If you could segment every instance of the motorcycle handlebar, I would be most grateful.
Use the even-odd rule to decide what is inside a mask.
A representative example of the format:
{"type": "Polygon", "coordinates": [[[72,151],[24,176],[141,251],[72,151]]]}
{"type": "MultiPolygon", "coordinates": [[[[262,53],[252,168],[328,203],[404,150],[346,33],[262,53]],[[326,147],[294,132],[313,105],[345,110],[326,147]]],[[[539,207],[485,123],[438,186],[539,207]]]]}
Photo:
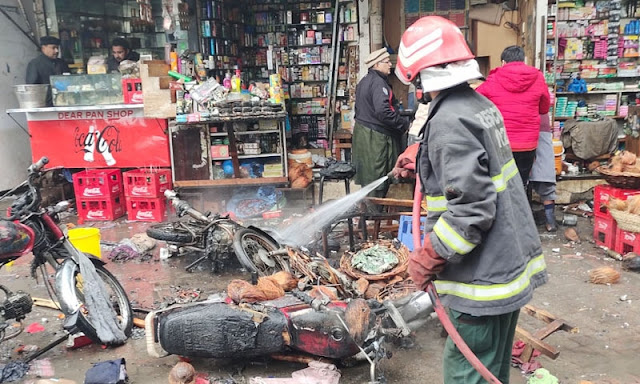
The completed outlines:
{"type": "Polygon", "coordinates": [[[42,157],[41,159],[36,162],[36,163],[29,166],[28,170],[29,174],[37,173],[43,169],[45,165],[49,163],[49,159],[46,157],[42,157]]]}
{"type": "Polygon", "coordinates": [[[197,220],[204,222],[210,222],[211,219],[191,207],[188,202],[185,201],[178,198],[176,192],[168,189],[164,193],[165,197],[171,201],[171,203],[175,208],[179,216],[186,214],[197,220]]]}

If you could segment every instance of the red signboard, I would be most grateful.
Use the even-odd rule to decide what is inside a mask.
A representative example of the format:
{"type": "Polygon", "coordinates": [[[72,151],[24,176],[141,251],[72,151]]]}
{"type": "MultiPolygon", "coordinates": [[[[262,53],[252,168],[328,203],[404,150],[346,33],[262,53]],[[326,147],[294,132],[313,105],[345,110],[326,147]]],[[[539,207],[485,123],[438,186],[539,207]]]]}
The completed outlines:
{"type": "Polygon", "coordinates": [[[49,157],[48,167],[85,168],[110,167],[127,168],[157,166],[170,167],[169,145],[167,130],[167,121],[163,119],[147,119],[140,117],[138,111],[123,109],[101,111],[91,110],[56,112],[49,112],[45,114],[28,113],[28,125],[31,136],[32,156],[35,162],[43,156],[49,157]]]}

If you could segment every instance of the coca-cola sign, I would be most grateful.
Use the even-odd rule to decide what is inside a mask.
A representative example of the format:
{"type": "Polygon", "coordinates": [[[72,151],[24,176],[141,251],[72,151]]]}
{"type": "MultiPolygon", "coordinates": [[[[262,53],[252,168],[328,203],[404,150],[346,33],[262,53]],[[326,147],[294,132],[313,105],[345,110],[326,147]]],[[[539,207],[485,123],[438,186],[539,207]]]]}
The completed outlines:
{"type": "Polygon", "coordinates": [[[151,220],[155,219],[154,212],[152,211],[138,211],[136,214],[136,219],[141,220],[151,220]]]}
{"type": "Polygon", "coordinates": [[[91,210],[89,211],[88,211],[86,216],[88,220],[89,219],[105,219],[107,218],[105,214],[104,210],[91,210]]]}
{"type": "Polygon", "coordinates": [[[97,187],[93,188],[85,188],[82,194],[83,196],[88,197],[98,197],[103,196],[103,192],[101,188],[100,187],[97,187]]]}
{"type": "Polygon", "coordinates": [[[85,119],[92,114],[82,113],[82,119],[75,115],[68,120],[54,119],[49,120],[37,119],[28,121],[31,143],[32,157],[36,160],[45,155],[50,159],[48,167],[61,166],[67,168],[93,168],[108,167],[131,168],[155,166],[160,167],[170,167],[169,144],[167,130],[167,121],[163,119],[147,119],[129,115],[123,116],[112,113],[96,114],[105,118],[85,119]]]}
{"type": "Polygon", "coordinates": [[[132,195],[141,196],[145,196],[149,195],[150,191],[148,186],[134,186],[131,190],[132,195]]]}

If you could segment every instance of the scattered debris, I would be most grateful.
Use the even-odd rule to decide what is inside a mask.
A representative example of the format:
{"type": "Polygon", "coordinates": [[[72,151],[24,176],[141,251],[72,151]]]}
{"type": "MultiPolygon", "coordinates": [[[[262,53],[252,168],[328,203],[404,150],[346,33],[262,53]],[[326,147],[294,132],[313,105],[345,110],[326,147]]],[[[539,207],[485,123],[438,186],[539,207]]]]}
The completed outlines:
{"type": "Polygon", "coordinates": [[[55,376],[55,371],[52,362],[48,359],[38,359],[40,360],[35,360],[30,363],[30,367],[29,372],[30,375],[34,375],[38,377],[51,377],[55,376]]]}
{"type": "Polygon", "coordinates": [[[558,253],[560,252],[560,248],[552,248],[552,252],[554,253],[558,253]]]}
{"type": "Polygon", "coordinates": [[[581,243],[581,240],[577,232],[574,228],[568,228],[564,231],[564,235],[567,240],[578,243],[581,243]]]}
{"type": "Polygon", "coordinates": [[[589,274],[589,282],[596,284],[613,284],[618,282],[620,278],[620,273],[613,268],[609,266],[603,266],[605,267],[600,267],[590,271],[589,274]]]}
{"type": "Polygon", "coordinates": [[[269,378],[255,377],[250,379],[249,383],[252,384],[338,384],[341,376],[340,373],[334,365],[317,361],[313,361],[309,363],[309,367],[301,370],[296,371],[291,374],[291,378],[269,378]]]}
{"type": "Polygon", "coordinates": [[[178,286],[169,286],[173,293],[173,297],[169,298],[167,301],[167,305],[178,304],[184,304],[196,301],[200,298],[201,290],[199,289],[185,289],[178,286]]]}
{"type": "Polygon", "coordinates": [[[20,344],[15,350],[15,352],[19,354],[24,353],[29,353],[37,351],[40,348],[36,345],[24,345],[20,344]]]}
{"type": "Polygon", "coordinates": [[[94,384],[117,383],[123,383],[128,382],[128,377],[126,369],[126,363],[124,358],[119,358],[119,359],[104,361],[96,363],[86,372],[84,384],[94,384]]]}
{"type": "Polygon", "coordinates": [[[195,382],[196,371],[192,365],[186,362],[181,361],[176,364],[171,370],[169,374],[168,379],[169,384],[194,384],[195,382]]]}
{"type": "Polygon", "coordinates": [[[625,295],[620,296],[619,300],[622,301],[626,301],[628,297],[629,296],[625,294],[625,295]]]}
{"type": "Polygon", "coordinates": [[[17,381],[24,377],[30,368],[29,364],[25,363],[21,361],[11,361],[4,366],[0,372],[0,383],[17,381]]]}
{"type": "Polygon", "coordinates": [[[152,256],[151,251],[156,245],[156,240],[149,237],[144,233],[138,233],[129,238],[123,239],[112,248],[108,256],[109,259],[115,262],[125,262],[138,259],[141,261],[148,261],[152,256]]]}
{"type": "Polygon", "coordinates": [[[622,268],[629,271],[640,272],[640,256],[635,253],[631,252],[626,254],[622,257],[622,268]]]}
{"type": "Polygon", "coordinates": [[[538,368],[528,380],[527,384],[558,384],[559,382],[557,378],[551,374],[548,370],[543,368],[538,368]]]}
{"type": "Polygon", "coordinates": [[[75,349],[83,347],[92,344],[93,342],[88,336],[84,335],[85,334],[81,332],[75,334],[69,335],[66,346],[69,349],[75,349]]]}
{"type": "Polygon", "coordinates": [[[372,275],[380,274],[388,271],[397,265],[399,261],[397,256],[388,248],[376,244],[376,245],[364,249],[356,253],[351,260],[351,264],[354,268],[372,275]]]}
{"type": "Polygon", "coordinates": [[[563,216],[562,223],[563,225],[568,226],[576,226],[577,224],[577,220],[578,216],[573,214],[564,214],[563,216]]]}
{"type": "Polygon", "coordinates": [[[601,247],[605,252],[606,255],[616,260],[621,261],[623,260],[623,256],[613,250],[610,249],[605,247],[601,247]]]}
{"type": "Polygon", "coordinates": [[[32,334],[42,332],[45,330],[44,326],[37,322],[34,322],[25,328],[25,332],[32,334]]]}

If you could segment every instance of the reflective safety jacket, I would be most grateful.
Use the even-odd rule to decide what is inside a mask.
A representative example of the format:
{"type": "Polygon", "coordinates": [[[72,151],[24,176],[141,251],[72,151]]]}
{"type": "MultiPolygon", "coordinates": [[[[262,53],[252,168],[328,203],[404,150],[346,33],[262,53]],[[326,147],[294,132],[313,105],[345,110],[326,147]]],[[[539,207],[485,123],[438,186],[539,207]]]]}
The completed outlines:
{"type": "Polygon", "coordinates": [[[530,300],[534,289],[547,281],[546,267],[538,234],[521,180],[511,150],[501,115],[493,103],[464,84],[442,92],[432,101],[417,160],[418,172],[427,201],[428,215],[426,225],[434,250],[449,262],[436,281],[436,287],[444,305],[458,311],[477,316],[504,314],[519,309],[530,300]]]}

